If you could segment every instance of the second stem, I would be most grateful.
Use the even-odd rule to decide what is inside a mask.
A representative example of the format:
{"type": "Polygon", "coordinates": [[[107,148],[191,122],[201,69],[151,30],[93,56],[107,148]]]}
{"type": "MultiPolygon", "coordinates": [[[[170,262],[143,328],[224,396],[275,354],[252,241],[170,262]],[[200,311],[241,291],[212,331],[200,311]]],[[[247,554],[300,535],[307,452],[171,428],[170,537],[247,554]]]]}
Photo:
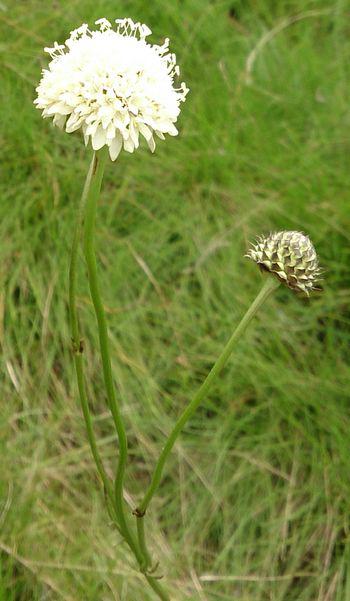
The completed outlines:
{"type": "MultiPolygon", "coordinates": [[[[150,502],[159,486],[166,461],[182,429],[194,413],[204,398],[206,394],[224,367],[232,352],[237,341],[244,332],[260,307],[268,297],[281,284],[275,277],[268,276],[262,288],[234,331],[222,352],[210,371],[197,393],[181,415],[172,430],[161,452],[158,460],[149,486],[140,505],[138,507],[135,513],[138,520],[142,520],[150,502]]],[[[140,543],[144,543],[144,536],[143,525],[140,524],[138,528],[140,543]]]]}

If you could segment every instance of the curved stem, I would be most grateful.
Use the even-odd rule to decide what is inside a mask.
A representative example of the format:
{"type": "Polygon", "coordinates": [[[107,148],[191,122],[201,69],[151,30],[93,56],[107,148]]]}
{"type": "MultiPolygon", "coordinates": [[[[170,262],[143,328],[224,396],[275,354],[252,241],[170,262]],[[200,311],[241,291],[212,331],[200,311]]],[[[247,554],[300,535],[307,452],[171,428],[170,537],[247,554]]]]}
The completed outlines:
{"type": "Polygon", "coordinates": [[[87,196],[91,186],[92,177],[95,167],[95,156],[94,154],[86,179],[79,207],[75,226],[71,251],[69,271],[69,309],[72,341],[76,374],[80,400],[86,427],[88,439],[92,454],[98,471],[109,499],[113,502],[113,490],[111,482],[106,473],[99,453],[93,429],[92,421],[87,397],[83,369],[83,342],[81,338],[77,313],[76,294],[77,264],[79,243],[81,235],[82,223],[82,218],[87,196]]]}
{"type": "Polygon", "coordinates": [[[164,466],[169,455],[182,429],[194,413],[210,388],[224,367],[232,352],[237,341],[246,329],[260,307],[268,297],[281,283],[276,278],[269,276],[266,280],[262,288],[236,328],[221,354],[217,360],[193,399],[180,416],[169,436],[162,450],[157,463],[149,486],[141,503],[136,511],[137,519],[142,520],[148,506],[160,483],[164,466]]]}
{"type": "Polygon", "coordinates": [[[100,192],[107,155],[107,150],[104,148],[93,155],[95,160],[91,180],[91,184],[87,194],[84,224],[84,250],[87,267],[90,292],[94,308],[97,323],[104,380],[107,394],[108,404],[111,411],[118,436],[119,444],[119,458],[115,482],[115,507],[121,531],[126,541],[132,550],[141,566],[143,559],[127,521],[124,508],[123,487],[127,457],[127,442],[126,433],[116,397],[113,379],[108,338],[107,323],[99,287],[95,249],[95,223],[97,204],[100,192]]]}
{"type": "Polygon", "coordinates": [[[156,578],[147,573],[149,562],[146,548],[139,550],[125,517],[123,502],[123,482],[127,452],[126,435],[116,401],[113,383],[109,353],[106,321],[103,307],[98,288],[96,258],[94,252],[94,227],[96,206],[101,186],[105,161],[104,153],[94,153],[85,183],[78,211],[71,252],[69,271],[69,309],[74,360],[80,399],[89,442],[92,454],[105,489],[107,507],[111,517],[116,523],[119,531],[125,539],[134,554],[147,581],[159,598],[164,601],[169,601],[169,597],[156,578]],[[83,368],[83,355],[84,345],[81,337],[77,312],[76,291],[78,253],[85,207],[87,212],[84,229],[85,239],[85,255],[87,260],[90,288],[99,328],[101,351],[109,405],[113,416],[120,442],[120,456],[115,487],[115,492],[103,465],[96,441],[87,396],[83,368]]]}

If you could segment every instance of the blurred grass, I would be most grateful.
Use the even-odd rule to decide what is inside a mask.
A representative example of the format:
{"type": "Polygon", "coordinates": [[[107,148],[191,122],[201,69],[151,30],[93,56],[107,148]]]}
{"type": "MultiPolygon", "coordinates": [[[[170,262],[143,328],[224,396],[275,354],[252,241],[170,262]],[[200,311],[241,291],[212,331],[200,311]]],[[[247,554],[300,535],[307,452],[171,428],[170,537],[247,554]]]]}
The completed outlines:
{"type": "MultiPolygon", "coordinates": [[[[349,481],[350,218],[349,213],[350,165],[350,5],[345,1],[251,0],[184,0],[180,2],[90,0],[55,2],[0,2],[1,51],[0,190],[0,342],[2,347],[0,442],[2,473],[0,481],[0,601],[28,601],[41,599],[146,601],[152,599],[119,537],[108,525],[100,488],[90,456],[76,394],[67,323],[67,267],[74,215],[89,159],[79,137],[65,135],[52,128],[33,107],[34,89],[46,60],[41,48],[55,40],[64,40],[71,29],[103,15],[111,19],[125,15],[150,24],[156,41],[169,34],[190,93],[181,116],[179,138],[159,144],[154,157],[144,150],[108,166],[100,207],[98,240],[104,293],[110,328],[114,374],[127,425],[130,448],[127,490],[136,500],[142,492],[168,429],[199,385],[233,327],[259,287],[261,278],[254,265],[242,258],[249,240],[274,228],[305,230],[314,241],[325,269],[324,292],[308,302],[282,289],[269,301],[239,347],[215,389],[183,433],[147,519],[152,545],[174,599],[264,601],[346,601],[350,600],[349,481]]],[[[79,303],[84,329],[90,392],[103,455],[111,473],[115,467],[116,444],[104,397],[93,316],[82,267],[79,303]]]]}

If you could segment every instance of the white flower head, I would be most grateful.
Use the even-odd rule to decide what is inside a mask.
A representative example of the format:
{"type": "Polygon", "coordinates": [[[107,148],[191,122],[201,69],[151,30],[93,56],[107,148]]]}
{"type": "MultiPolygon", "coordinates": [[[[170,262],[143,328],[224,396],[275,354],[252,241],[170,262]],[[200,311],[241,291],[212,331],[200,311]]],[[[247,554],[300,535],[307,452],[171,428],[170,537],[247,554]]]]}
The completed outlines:
{"type": "Polygon", "coordinates": [[[188,90],[183,82],[177,89],[173,83],[179,72],[175,55],[169,52],[169,39],[162,46],[149,44],[146,39],[152,32],[146,25],[134,22],[130,19],[116,19],[116,30],[106,18],[96,20],[99,30],[91,31],[86,23],[72,32],[63,46],[55,42],[53,48],[45,48],[52,58],[47,69],[43,70],[41,81],[36,89],[38,95],[33,104],[41,110],[44,118],[53,117],[53,123],[69,133],[82,129],[86,146],[91,141],[93,149],[98,150],[107,144],[111,160],[116,160],[122,148],[130,153],[139,147],[139,134],[145,138],[151,151],[155,150],[154,134],[164,140],[164,134],[175,136],[178,132],[175,125],[180,112],[180,104],[185,100],[188,90]]]}

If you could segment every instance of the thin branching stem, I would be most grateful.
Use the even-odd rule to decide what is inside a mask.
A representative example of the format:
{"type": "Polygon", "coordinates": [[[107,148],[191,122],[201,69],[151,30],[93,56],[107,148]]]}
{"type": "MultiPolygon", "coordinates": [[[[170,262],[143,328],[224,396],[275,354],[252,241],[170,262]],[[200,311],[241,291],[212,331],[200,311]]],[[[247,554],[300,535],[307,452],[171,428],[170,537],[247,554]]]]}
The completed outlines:
{"type": "Polygon", "coordinates": [[[234,331],[219,357],[191,402],[188,405],[179,418],[172,430],[161,452],[152,477],[151,482],[147,490],[141,503],[135,512],[138,522],[138,527],[139,545],[146,546],[143,522],[145,513],[149,505],[160,484],[164,467],[174,445],[181,431],[198,407],[226,364],[236,344],[261,306],[270,295],[281,283],[276,278],[268,276],[262,288],[253,302],[234,331]]]}

